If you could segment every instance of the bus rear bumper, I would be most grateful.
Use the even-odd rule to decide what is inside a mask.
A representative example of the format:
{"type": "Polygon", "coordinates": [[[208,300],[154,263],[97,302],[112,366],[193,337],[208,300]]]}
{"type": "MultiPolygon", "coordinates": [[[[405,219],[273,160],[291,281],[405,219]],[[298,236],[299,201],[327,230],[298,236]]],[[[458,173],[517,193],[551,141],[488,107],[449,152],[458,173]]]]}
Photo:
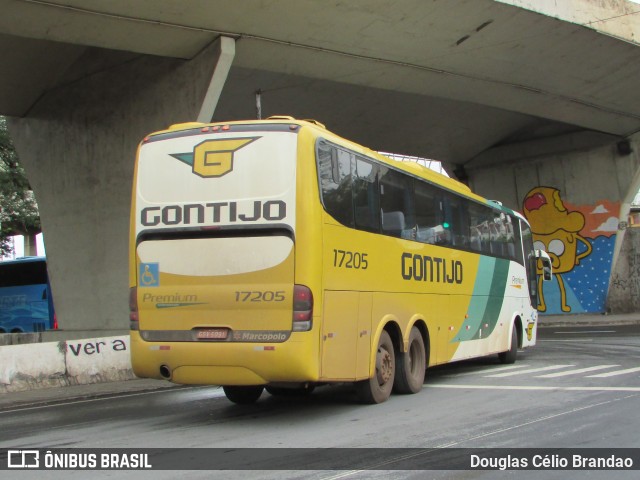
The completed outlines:
{"type": "Polygon", "coordinates": [[[293,333],[290,339],[282,343],[263,344],[230,342],[148,342],[143,340],[138,331],[131,331],[131,354],[133,370],[137,377],[146,378],[165,379],[180,384],[215,385],[262,385],[274,382],[317,382],[319,377],[318,357],[312,332],[293,333]]]}
{"type": "Polygon", "coordinates": [[[219,385],[259,385],[268,383],[270,381],[248,368],[240,366],[180,366],[173,370],[170,380],[175,383],[182,384],[206,384],[211,383],[215,378],[214,384],[219,385]]]}

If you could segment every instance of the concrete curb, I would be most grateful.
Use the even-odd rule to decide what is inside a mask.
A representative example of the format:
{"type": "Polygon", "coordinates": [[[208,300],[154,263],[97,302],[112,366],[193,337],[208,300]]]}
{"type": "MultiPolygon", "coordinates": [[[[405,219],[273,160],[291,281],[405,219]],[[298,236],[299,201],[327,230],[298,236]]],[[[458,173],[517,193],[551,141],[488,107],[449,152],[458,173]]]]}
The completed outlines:
{"type": "Polygon", "coordinates": [[[123,381],[114,381],[103,383],[95,383],[80,385],[72,385],[61,388],[44,388],[27,390],[0,396],[0,412],[15,409],[39,408],[44,406],[91,401],[99,399],[107,399],[114,396],[138,396],[150,394],[159,391],[193,388],[193,386],[181,386],[162,380],[140,379],[123,381]]]}
{"type": "Polygon", "coordinates": [[[564,315],[551,315],[547,316],[543,315],[539,316],[538,324],[539,328],[551,327],[590,326],[635,325],[640,324],[640,313],[629,313],[625,314],[586,314],[564,315]]]}

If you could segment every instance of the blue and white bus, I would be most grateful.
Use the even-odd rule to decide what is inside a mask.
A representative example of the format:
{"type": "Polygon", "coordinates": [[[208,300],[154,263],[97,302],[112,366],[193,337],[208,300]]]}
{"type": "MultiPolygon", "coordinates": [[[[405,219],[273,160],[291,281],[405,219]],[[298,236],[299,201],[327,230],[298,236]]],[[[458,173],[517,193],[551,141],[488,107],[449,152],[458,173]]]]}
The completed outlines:
{"type": "Polygon", "coordinates": [[[45,257],[25,257],[19,259],[0,262],[0,333],[25,333],[57,329],[57,322],[52,299],[51,290],[45,257]]]}

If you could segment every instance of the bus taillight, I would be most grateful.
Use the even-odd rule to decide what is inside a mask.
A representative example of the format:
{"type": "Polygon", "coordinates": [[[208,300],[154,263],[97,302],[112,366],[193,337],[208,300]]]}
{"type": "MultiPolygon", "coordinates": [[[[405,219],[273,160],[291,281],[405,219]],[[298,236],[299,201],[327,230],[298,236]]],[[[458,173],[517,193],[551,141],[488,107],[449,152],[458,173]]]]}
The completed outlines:
{"type": "Polygon", "coordinates": [[[130,330],[139,330],[138,302],[137,301],[137,287],[131,287],[130,290],[129,300],[129,304],[130,314],[129,313],[130,321],[130,330]]]}
{"type": "Polygon", "coordinates": [[[294,285],[293,316],[293,322],[292,331],[310,331],[312,326],[313,304],[313,296],[311,290],[307,287],[303,285],[294,285]]]}
{"type": "Polygon", "coordinates": [[[53,325],[53,329],[56,330],[58,329],[58,326],[57,315],[54,311],[54,315],[53,320],[54,320],[53,325]]]}

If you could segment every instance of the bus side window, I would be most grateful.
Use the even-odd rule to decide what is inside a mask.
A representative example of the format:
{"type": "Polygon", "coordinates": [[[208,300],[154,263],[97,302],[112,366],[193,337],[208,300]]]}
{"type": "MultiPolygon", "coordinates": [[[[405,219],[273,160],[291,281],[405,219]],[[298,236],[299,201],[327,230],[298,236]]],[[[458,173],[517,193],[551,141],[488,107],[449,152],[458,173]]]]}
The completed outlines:
{"type": "Polygon", "coordinates": [[[352,154],[320,141],[316,151],[322,199],[326,211],[340,223],[347,226],[354,227],[354,222],[352,196],[352,154]]]}
{"type": "Polygon", "coordinates": [[[379,167],[371,162],[361,157],[355,156],[355,176],[353,184],[353,201],[355,217],[355,225],[357,229],[376,233],[380,233],[380,212],[378,186],[378,175],[379,167]]]}
{"type": "Polygon", "coordinates": [[[511,229],[513,233],[512,247],[513,253],[510,258],[524,265],[524,261],[522,249],[521,247],[522,243],[522,239],[520,233],[520,222],[517,217],[509,216],[510,219],[511,229]]]}
{"type": "Polygon", "coordinates": [[[513,218],[509,215],[498,212],[490,207],[470,202],[468,210],[469,214],[469,248],[475,252],[504,258],[508,258],[522,263],[522,259],[518,255],[519,247],[520,243],[519,238],[519,228],[514,228],[514,224],[518,225],[518,220],[513,218]]]}
{"type": "Polygon", "coordinates": [[[437,197],[435,188],[429,184],[419,181],[414,181],[415,193],[414,191],[415,201],[416,231],[416,240],[423,243],[438,244],[444,243],[445,232],[442,223],[441,203],[437,197]]]}
{"type": "Polygon", "coordinates": [[[380,206],[382,214],[382,232],[387,235],[404,238],[412,238],[414,233],[415,221],[415,215],[413,201],[413,182],[410,177],[399,172],[382,167],[380,174],[380,206]]]}
{"type": "Polygon", "coordinates": [[[475,252],[487,254],[491,254],[491,230],[490,219],[492,212],[490,209],[478,204],[470,202],[469,205],[469,222],[470,226],[469,231],[469,247],[475,252]]]}
{"type": "Polygon", "coordinates": [[[449,245],[468,249],[470,236],[468,216],[464,214],[468,205],[463,204],[462,199],[447,192],[443,197],[444,220],[443,225],[449,245]]]}
{"type": "Polygon", "coordinates": [[[492,243],[492,249],[493,253],[506,258],[512,258],[515,254],[513,229],[510,217],[502,213],[498,213],[494,212],[493,217],[492,229],[493,234],[492,243]]]}

